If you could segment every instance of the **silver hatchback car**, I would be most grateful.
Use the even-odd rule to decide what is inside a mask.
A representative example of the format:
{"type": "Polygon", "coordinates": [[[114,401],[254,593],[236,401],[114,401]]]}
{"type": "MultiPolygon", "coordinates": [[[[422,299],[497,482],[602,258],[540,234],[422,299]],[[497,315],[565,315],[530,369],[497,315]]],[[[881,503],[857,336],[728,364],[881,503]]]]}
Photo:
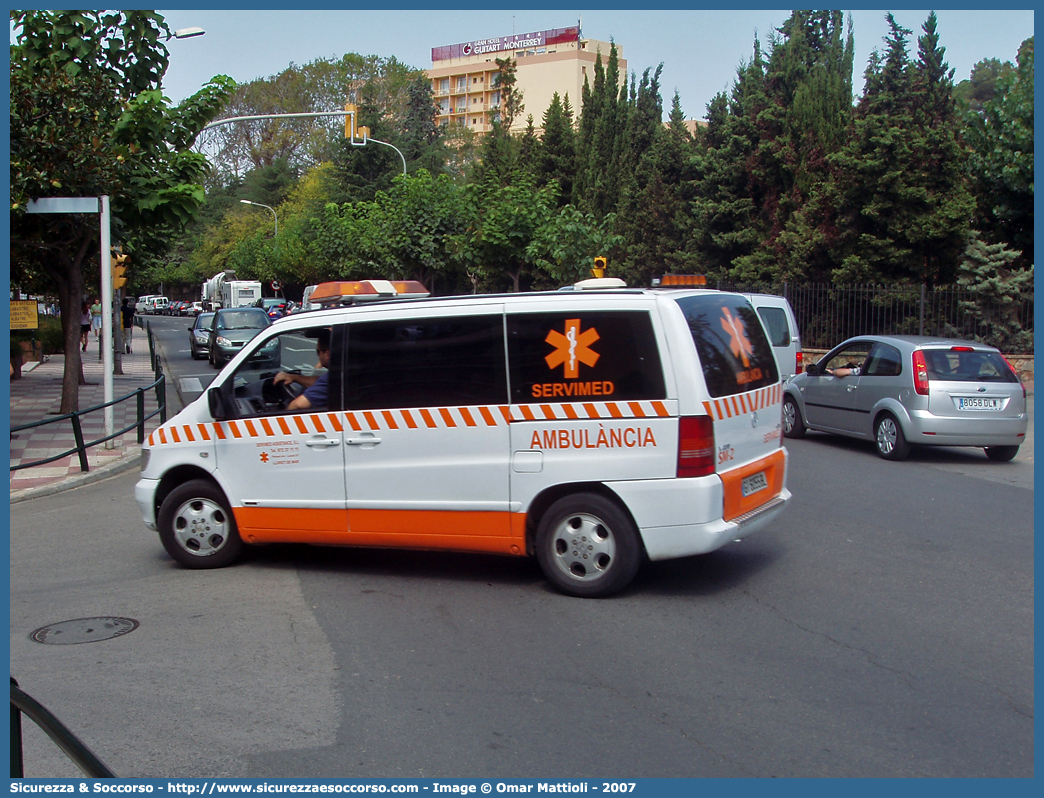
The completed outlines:
{"type": "Polygon", "coordinates": [[[865,336],[851,337],[786,385],[783,408],[783,430],[787,438],[800,438],[810,429],[873,440],[880,455],[889,460],[903,460],[913,445],[983,447],[990,460],[1008,461],[1014,458],[1025,439],[1028,423],[1026,392],[1017,374],[996,348],[975,342],[916,336],[865,336]]]}

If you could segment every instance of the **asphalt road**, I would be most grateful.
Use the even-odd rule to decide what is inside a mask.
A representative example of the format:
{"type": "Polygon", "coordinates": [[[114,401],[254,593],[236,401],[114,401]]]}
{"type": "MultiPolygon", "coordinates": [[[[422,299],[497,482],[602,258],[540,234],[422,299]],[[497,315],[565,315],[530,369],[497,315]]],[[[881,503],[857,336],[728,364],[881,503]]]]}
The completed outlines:
{"type": "MultiPolygon", "coordinates": [[[[240,566],[212,572],[191,572],[175,566],[140,520],[132,496],[134,474],[11,507],[11,672],[121,775],[174,777],[269,776],[394,777],[1033,776],[1033,464],[1030,456],[1002,465],[973,450],[918,450],[904,463],[883,462],[863,443],[812,434],[790,443],[792,506],[775,527],[711,555],[646,565],[627,592],[608,600],[578,600],[551,591],[533,561],[482,556],[280,546],[262,549],[240,566]],[[40,645],[27,636],[48,623],[92,616],[134,617],[141,627],[116,639],[77,645],[40,645]]],[[[27,741],[27,775],[77,775],[36,736],[27,741]]]]}

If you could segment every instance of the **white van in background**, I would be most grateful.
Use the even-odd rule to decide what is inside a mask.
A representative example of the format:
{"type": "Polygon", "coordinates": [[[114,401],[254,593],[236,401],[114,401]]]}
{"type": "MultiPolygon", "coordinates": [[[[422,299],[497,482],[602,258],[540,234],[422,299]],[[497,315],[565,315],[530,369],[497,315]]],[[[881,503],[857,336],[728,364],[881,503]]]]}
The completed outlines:
{"type": "Polygon", "coordinates": [[[785,297],[766,294],[744,294],[758,313],[773,348],[784,384],[788,383],[795,375],[803,372],[803,355],[797,323],[793,310],[785,297]]]}

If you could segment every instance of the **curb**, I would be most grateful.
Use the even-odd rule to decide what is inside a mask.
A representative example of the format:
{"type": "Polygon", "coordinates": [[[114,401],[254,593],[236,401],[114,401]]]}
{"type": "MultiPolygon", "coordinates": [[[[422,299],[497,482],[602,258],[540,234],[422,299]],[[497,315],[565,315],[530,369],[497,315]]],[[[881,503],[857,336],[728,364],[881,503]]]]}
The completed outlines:
{"type": "MultiPolygon", "coordinates": [[[[129,452],[117,461],[100,467],[91,471],[47,485],[24,489],[10,493],[10,505],[41,497],[53,495],[112,477],[139,466],[141,459],[141,446],[135,443],[125,451],[129,452]]],[[[178,385],[173,388],[180,408],[175,412],[170,403],[171,394],[168,390],[168,419],[185,407],[178,385]]],[[[165,355],[162,350],[154,356],[160,361],[161,373],[168,374],[169,370],[165,355]]]]}
{"type": "Polygon", "coordinates": [[[10,503],[13,504],[40,497],[52,495],[105,479],[136,467],[140,464],[141,456],[140,447],[135,444],[133,452],[115,462],[85,473],[48,485],[24,489],[10,494],[10,503]]]}

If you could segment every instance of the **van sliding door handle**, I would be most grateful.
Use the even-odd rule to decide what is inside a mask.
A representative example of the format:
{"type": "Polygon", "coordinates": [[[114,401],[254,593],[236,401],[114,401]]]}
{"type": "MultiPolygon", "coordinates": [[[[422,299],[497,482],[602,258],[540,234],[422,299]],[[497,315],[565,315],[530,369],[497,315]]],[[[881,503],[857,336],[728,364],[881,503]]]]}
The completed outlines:
{"type": "Polygon", "coordinates": [[[345,441],[349,445],[357,446],[368,445],[372,445],[380,443],[381,439],[377,437],[369,436],[368,437],[354,438],[349,438],[345,441]]]}

